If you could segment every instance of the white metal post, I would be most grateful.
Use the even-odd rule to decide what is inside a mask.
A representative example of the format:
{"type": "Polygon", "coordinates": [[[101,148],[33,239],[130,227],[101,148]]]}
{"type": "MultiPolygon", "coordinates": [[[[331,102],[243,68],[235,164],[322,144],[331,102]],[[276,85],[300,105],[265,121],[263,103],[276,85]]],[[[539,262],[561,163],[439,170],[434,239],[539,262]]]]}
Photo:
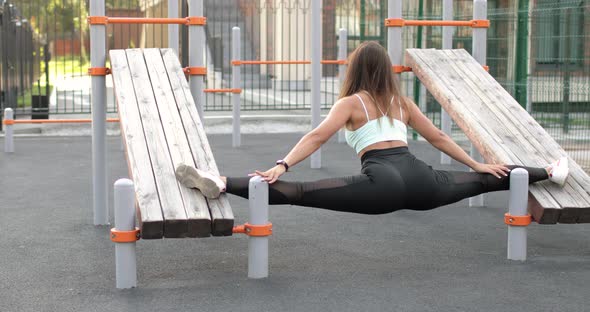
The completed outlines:
{"type": "MultiPolygon", "coordinates": [[[[312,129],[316,128],[321,123],[321,89],[321,78],[322,72],[321,68],[322,46],[321,38],[322,32],[322,1],[311,1],[311,26],[311,42],[310,46],[311,50],[311,116],[312,129]]],[[[320,148],[311,155],[311,168],[321,168],[321,148],[320,148]]]]}
{"type": "MultiPolygon", "coordinates": [[[[93,133],[92,140],[93,164],[93,199],[94,221],[94,225],[103,225],[108,224],[108,216],[106,166],[106,76],[92,76],[91,80],[92,124],[93,133]]],[[[106,25],[90,25],[90,55],[91,67],[105,67],[106,61],[106,25]]],[[[104,0],[90,0],[90,16],[105,16],[105,5],[104,0]]]]}
{"type": "MultiPolygon", "coordinates": [[[[204,54],[204,34],[202,26],[194,25],[189,26],[189,67],[204,67],[204,62],[203,56],[204,54]]],[[[204,104],[203,99],[203,81],[204,77],[199,75],[191,75],[189,79],[189,84],[193,99],[194,99],[201,121],[204,121],[203,108],[204,104]]],[[[189,16],[203,16],[203,0],[188,0],[189,10],[189,16]]]]}
{"type": "MultiPolygon", "coordinates": [[[[338,60],[347,60],[347,30],[343,28],[339,29],[338,52],[338,60]]],[[[339,87],[342,88],[344,82],[347,66],[346,64],[339,64],[338,67],[339,87]]],[[[345,143],[345,134],[342,128],[338,133],[338,143],[345,143]]]]}
{"type": "MultiPolygon", "coordinates": [[[[264,225],[268,224],[268,216],[269,212],[268,203],[268,183],[264,181],[261,177],[257,176],[250,179],[249,184],[249,223],[252,225],[264,225]]],[[[265,278],[269,276],[268,245],[268,236],[260,237],[249,236],[248,278],[265,278]]]]}
{"type": "MultiPolygon", "coordinates": [[[[131,231],[135,229],[135,196],[134,185],[132,181],[128,179],[118,179],[114,185],[114,202],[115,224],[115,230],[120,231],[131,231]]],[[[136,242],[126,242],[124,243],[115,243],[116,261],[116,287],[119,289],[131,288],[136,287],[137,282],[136,263],[136,242]]]]}
{"type": "MultiPolygon", "coordinates": [[[[442,30],[442,49],[452,49],[453,35],[454,27],[446,26],[442,30]]],[[[452,121],[448,113],[441,107],[441,127],[442,131],[450,137],[452,134],[452,121]]],[[[453,0],[443,0],[443,20],[453,20],[453,0]]],[[[451,164],[451,159],[446,153],[440,152],[440,158],[441,164],[447,165],[451,164]]]]}
{"type": "MultiPolygon", "coordinates": [[[[233,128],[232,135],[232,146],[237,147],[241,146],[241,135],[240,120],[241,114],[240,99],[241,93],[232,93],[233,112],[232,127],[233,128]]],[[[231,60],[241,60],[241,36],[239,27],[232,27],[232,53],[231,60]]],[[[232,89],[241,89],[241,67],[233,65],[232,68],[232,89]]]]}
{"type": "MultiPolygon", "coordinates": [[[[402,65],[402,27],[388,27],[387,40],[388,52],[391,61],[393,65],[402,65]]],[[[388,0],[388,18],[402,18],[402,0],[388,0]]]]}
{"type": "MultiPolygon", "coordinates": [[[[517,168],[512,170],[510,176],[510,189],[509,210],[509,214],[513,216],[527,216],[528,189],[528,182],[529,180],[528,173],[525,169],[517,168]]],[[[508,225],[508,237],[507,258],[510,260],[518,260],[525,261],[527,252],[527,230],[526,226],[516,226],[508,225]]]]}
{"type": "MultiPolygon", "coordinates": [[[[5,134],[4,149],[5,153],[14,153],[14,138],[13,125],[5,125],[5,134]]],[[[12,109],[13,108],[6,108],[4,111],[4,120],[14,120],[14,113],[12,109]]]]}
{"type": "MultiPolygon", "coordinates": [[[[473,51],[472,51],[474,59],[482,65],[486,65],[486,52],[487,46],[486,42],[487,38],[487,28],[473,28],[473,51]]],[[[473,7],[473,20],[483,20],[487,19],[487,0],[474,0],[473,7]]],[[[484,206],[484,194],[469,198],[469,206],[484,206]]],[[[471,149],[471,155],[473,159],[479,162],[483,161],[482,157],[472,144],[471,149]]]]}
{"type": "MultiPolygon", "coordinates": [[[[179,25],[175,24],[168,24],[168,48],[173,49],[177,56],[179,55],[179,25]]],[[[179,0],[168,0],[168,18],[179,18],[179,0]]]]}

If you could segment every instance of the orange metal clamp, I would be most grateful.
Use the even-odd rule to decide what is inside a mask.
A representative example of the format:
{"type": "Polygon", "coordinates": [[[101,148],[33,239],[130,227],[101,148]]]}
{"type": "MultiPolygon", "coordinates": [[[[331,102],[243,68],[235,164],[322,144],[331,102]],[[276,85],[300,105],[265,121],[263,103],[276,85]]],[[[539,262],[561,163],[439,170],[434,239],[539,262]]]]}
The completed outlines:
{"type": "Polygon", "coordinates": [[[530,214],[528,214],[524,216],[513,216],[508,213],[505,213],[504,218],[504,220],[505,224],[513,226],[527,226],[531,224],[532,220],[532,218],[530,214]]]}
{"type": "Polygon", "coordinates": [[[4,125],[13,125],[15,124],[15,120],[13,119],[4,119],[3,122],[4,125]]]}
{"type": "Polygon", "coordinates": [[[206,17],[203,17],[193,16],[191,17],[187,17],[186,20],[186,25],[202,25],[200,26],[206,25],[206,17]]]}
{"type": "Polygon", "coordinates": [[[187,67],[183,69],[184,72],[189,75],[205,75],[207,74],[207,70],[206,67],[187,67]]]}
{"type": "Polygon", "coordinates": [[[87,18],[88,24],[93,25],[107,25],[108,23],[108,17],[106,16],[90,16],[87,18]]]}
{"type": "Polygon", "coordinates": [[[88,74],[91,76],[105,76],[111,74],[111,70],[109,68],[105,67],[92,67],[88,69],[88,74]]]}
{"type": "Polygon", "coordinates": [[[113,227],[110,232],[111,232],[111,241],[118,243],[127,243],[134,242],[140,239],[140,232],[139,228],[135,228],[135,230],[127,231],[121,231],[117,230],[113,227]]]}
{"type": "Polygon", "coordinates": [[[233,233],[239,234],[237,233],[245,234],[249,236],[259,237],[263,237],[272,235],[272,222],[271,224],[270,222],[265,225],[252,225],[248,223],[243,224],[245,225],[235,226],[233,229],[233,233]]]}
{"type": "Polygon", "coordinates": [[[393,70],[395,73],[410,72],[412,71],[412,68],[407,66],[399,65],[393,65],[393,70]]]}

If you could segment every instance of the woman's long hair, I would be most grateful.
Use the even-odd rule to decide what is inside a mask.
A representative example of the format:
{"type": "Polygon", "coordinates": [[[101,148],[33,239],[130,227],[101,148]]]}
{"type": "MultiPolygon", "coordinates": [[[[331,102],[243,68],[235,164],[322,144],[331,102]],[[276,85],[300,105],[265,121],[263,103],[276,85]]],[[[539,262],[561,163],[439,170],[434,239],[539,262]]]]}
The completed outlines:
{"type": "Polygon", "coordinates": [[[375,103],[385,114],[386,111],[388,116],[392,121],[394,110],[389,107],[391,98],[395,97],[395,101],[399,100],[404,110],[406,105],[401,93],[398,78],[394,75],[391,62],[386,50],[376,42],[369,41],[361,44],[352,52],[348,59],[348,67],[342,88],[340,92],[339,98],[350,96],[363,90],[369,93],[375,103]]]}

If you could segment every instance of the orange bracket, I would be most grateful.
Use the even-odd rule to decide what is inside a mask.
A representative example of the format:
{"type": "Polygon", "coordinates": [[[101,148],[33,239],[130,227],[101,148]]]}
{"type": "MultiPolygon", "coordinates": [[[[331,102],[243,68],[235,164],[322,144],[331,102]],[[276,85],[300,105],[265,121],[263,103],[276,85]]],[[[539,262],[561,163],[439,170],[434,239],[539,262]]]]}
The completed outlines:
{"type": "Polygon", "coordinates": [[[88,74],[91,76],[105,76],[111,74],[111,70],[109,68],[105,67],[92,67],[88,69],[88,74]]]}
{"type": "Polygon", "coordinates": [[[90,16],[87,18],[88,24],[93,25],[107,25],[108,23],[108,17],[106,16],[90,16]]]}
{"type": "Polygon", "coordinates": [[[140,239],[140,232],[139,228],[135,228],[135,230],[127,231],[119,231],[112,227],[111,232],[111,241],[118,243],[127,243],[134,242],[140,239]]]}
{"type": "Polygon", "coordinates": [[[184,72],[189,75],[201,75],[203,76],[207,74],[207,70],[206,67],[187,67],[183,69],[184,72]]]}
{"type": "Polygon", "coordinates": [[[245,225],[235,226],[233,229],[233,233],[239,234],[237,233],[245,234],[249,236],[259,237],[263,237],[272,235],[272,222],[271,224],[270,222],[265,225],[252,225],[248,223],[243,224],[245,225]]]}
{"type": "Polygon", "coordinates": [[[489,28],[490,26],[490,21],[488,20],[471,20],[471,27],[474,28],[489,28]]]}
{"type": "Polygon", "coordinates": [[[393,70],[395,73],[410,72],[412,71],[412,68],[407,66],[399,65],[395,65],[391,67],[393,68],[393,70]]]}
{"type": "Polygon", "coordinates": [[[483,65],[483,69],[487,72],[489,72],[489,66],[485,65],[483,65]]]}
{"type": "Polygon", "coordinates": [[[508,213],[505,213],[504,218],[504,220],[505,224],[513,226],[527,226],[531,224],[532,220],[532,218],[530,214],[528,214],[524,216],[513,216],[508,213]]]}
{"type": "Polygon", "coordinates": [[[11,119],[4,119],[3,122],[4,125],[13,125],[15,124],[15,120],[11,119]]]}
{"type": "Polygon", "coordinates": [[[186,25],[199,25],[203,26],[206,25],[206,17],[203,17],[193,16],[191,17],[187,17],[186,20],[186,25]]]}
{"type": "Polygon", "coordinates": [[[400,18],[387,18],[389,19],[385,19],[385,21],[384,25],[387,27],[403,27],[405,24],[405,20],[400,18]]]}

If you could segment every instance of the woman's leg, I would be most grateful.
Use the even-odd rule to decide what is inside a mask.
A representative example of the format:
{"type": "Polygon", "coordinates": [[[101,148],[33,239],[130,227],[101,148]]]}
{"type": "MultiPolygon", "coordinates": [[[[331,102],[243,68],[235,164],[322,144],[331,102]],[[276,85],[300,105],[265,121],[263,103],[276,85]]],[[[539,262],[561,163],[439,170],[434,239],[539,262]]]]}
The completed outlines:
{"type": "MultiPolygon", "coordinates": [[[[439,190],[433,200],[431,207],[426,208],[430,209],[456,202],[460,200],[484,193],[505,190],[509,190],[510,175],[499,178],[487,173],[466,172],[452,171],[437,171],[438,177],[439,190]]],[[[518,166],[507,166],[511,171],[516,168],[523,168],[529,173],[529,184],[548,179],[548,174],[546,169],[542,168],[537,168],[518,166]]]]}

